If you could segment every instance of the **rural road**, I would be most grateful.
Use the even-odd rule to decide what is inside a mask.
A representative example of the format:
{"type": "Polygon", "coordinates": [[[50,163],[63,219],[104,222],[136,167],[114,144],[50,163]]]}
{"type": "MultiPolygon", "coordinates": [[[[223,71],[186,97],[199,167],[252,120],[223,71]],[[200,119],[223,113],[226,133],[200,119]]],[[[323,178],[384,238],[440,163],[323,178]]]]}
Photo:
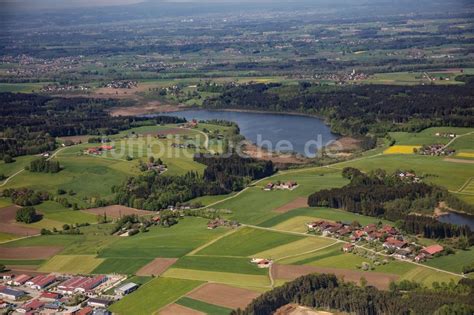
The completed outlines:
{"type": "Polygon", "coordinates": [[[459,135],[449,141],[443,148],[444,149],[448,147],[454,142],[460,138],[473,134],[474,134],[474,132],[470,132],[465,134],[459,135]]]}
{"type": "MultiPolygon", "coordinates": [[[[4,181],[1,185],[0,183],[0,187],[2,187],[5,185],[12,179],[16,176],[22,173],[25,169],[24,168],[11,175],[6,179],[4,181]]],[[[57,154],[66,149],[70,147],[62,147],[54,152],[49,158],[47,158],[48,161],[52,159],[57,156],[57,154]]]]}

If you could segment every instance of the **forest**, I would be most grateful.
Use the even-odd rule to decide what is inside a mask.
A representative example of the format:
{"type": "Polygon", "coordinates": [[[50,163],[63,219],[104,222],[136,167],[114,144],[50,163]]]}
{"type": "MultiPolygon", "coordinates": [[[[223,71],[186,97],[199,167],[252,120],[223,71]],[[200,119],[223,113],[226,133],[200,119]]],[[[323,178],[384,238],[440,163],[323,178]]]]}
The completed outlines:
{"type": "Polygon", "coordinates": [[[463,279],[457,284],[440,286],[436,289],[428,289],[418,286],[414,286],[408,290],[400,290],[394,286],[392,291],[381,291],[374,287],[365,285],[362,278],[360,287],[352,283],[346,283],[329,274],[311,274],[303,276],[265,293],[251,302],[243,311],[239,309],[232,311],[232,315],[272,314],[281,307],[290,303],[294,303],[305,306],[332,311],[336,310],[353,314],[364,315],[389,314],[405,315],[414,314],[448,314],[469,315],[474,311],[474,281],[470,279],[463,279]]]}
{"type": "Polygon", "coordinates": [[[458,205],[463,205],[462,210],[473,214],[472,207],[464,203],[451,195],[444,189],[424,183],[407,182],[395,175],[400,173],[388,174],[384,171],[379,169],[367,174],[362,173],[357,169],[348,167],[343,170],[342,175],[351,181],[344,187],[318,191],[308,197],[308,204],[312,207],[328,207],[342,209],[350,212],[363,214],[368,216],[379,217],[394,221],[402,221],[401,226],[408,232],[414,234],[424,234],[425,237],[434,239],[439,238],[466,237],[470,244],[474,244],[474,233],[466,226],[460,226],[443,223],[429,217],[415,215],[411,213],[419,213],[432,212],[440,201],[451,202],[454,198],[458,205]]]}
{"type": "Polygon", "coordinates": [[[224,158],[217,156],[196,156],[195,160],[203,164],[207,165],[203,176],[193,171],[181,176],[173,176],[161,175],[153,171],[144,174],[136,177],[131,177],[122,185],[113,187],[113,192],[116,194],[115,201],[120,204],[140,209],[158,211],[190,200],[205,195],[217,195],[226,194],[243,189],[250,181],[271,175],[275,171],[271,161],[259,161],[249,158],[244,158],[232,154],[229,158],[224,158]]]}
{"type": "Polygon", "coordinates": [[[80,98],[67,98],[53,97],[31,94],[0,93],[0,132],[3,136],[0,140],[0,160],[8,156],[14,157],[16,156],[37,154],[56,149],[55,137],[83,135],[106,135],[115,134],[122,130],[145,124],[170,123],[182,123],[183,119],[162,116],[151,119],[136,117],[111,117],[106,110],[111,107],[120,105],[119,101],[102,99],[80,98]]]}
{"type": "Polygon", "coordinates": [[[459,86],[399,86],[377,85],[363,85],[340,87],[319,87],[313,84],[294,86],[292,91],[287,88],[282,91],[281,85],[277,83],[264,84],[260,83],[236,86],[228,89],[219,96],[205,100],[203,105],[207,108],[214,109],[225,109],[232,108],[262,110],[282,112],[299,112],[323,116],[330,124],[333,131],[341,134],[358,135],[364,135],[368,133],[382,135],[389,131],[419,131],[432,126],[474,127],[473,113],[474,90],[471,85],[459,86]]]}

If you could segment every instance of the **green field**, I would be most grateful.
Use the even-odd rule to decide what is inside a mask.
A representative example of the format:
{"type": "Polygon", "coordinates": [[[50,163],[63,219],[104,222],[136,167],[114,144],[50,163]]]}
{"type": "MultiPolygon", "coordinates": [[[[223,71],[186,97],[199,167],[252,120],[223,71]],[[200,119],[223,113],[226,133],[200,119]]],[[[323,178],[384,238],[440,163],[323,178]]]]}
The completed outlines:
{"type": "Polygon", "coordinates": [[[92,271],[100,265],[104,260],[91,255],[57,255],[50,259],[50,260],[40,267],[39,271],[44,272],[59,272],[75,274],[87,274],[92,273],[92,271]]]}
{"type": "MultiPolygon", "coordinates": [[[[47,191],[53,194],[60,188],[66,191],[73,190],[76,194],[72,196],[66,196],[69,202],[84,206],[99,198],[112,198],[111,187],[121,183],[128,177],[139,173],[138,165],[140,159],[146,161],[151,154],[156,158],[160,157],[168,168],[167,174],[173,175],[185,173],[192,170],[202,172],[206,166],[193,161],[193,155],[201,149],[178,149],[170,147],[172,143],[194,142],[200,148],[204,143],[204,136],[196,130],[185,130],[177,138],[171,137],[167,139],[158,139],[152,136],[146,137],[138,137],[137,135],[143,133],[151,133],[176,128],[176,125],[168,125],[164,126],[149,126],[134,128],[110,137],[115,148],[112,152],[97,156],[89,156],[82,153],[85,149],[96,145],[86,143],[70,147],[61,148],[56,158],[64,169],[57,174],[33,173],[24,170],[9,181],[3,188],[13,188],[26,187],[43,191],[47,191]],[[133,157],[133,161],[126,161],[127,156],[133,157]],[[188,136],[189,140],[183,138],[188,136]]],[[[0,173],[9,176],[25,168],[36,157],[32,156],[16,157],[14,163],[6,164],[0,161],[0,173]]],[[[40,227],[53,227],[56,222],[42,222],[46,225],[40,227]]]]}
{"type": "Polygon", "coordinates": [[[112,273],[127,274],[133,274],[142,267],[152,261],[149,259],[145,259],[137,258],[133,259],[127,258],[107,258],[99,265],[94,269],[92,273],[97,274],[108,274],[112,273]]]}
{"type": "MultiPolygon", "coordinates": [[[[390,135],[395,140],[397,145],[419,145],[442,144],[446,144],[452,140],[451,138],[439,136],[436,136],[436,133],[454,133],[458,135],[462,135],[467,134],[474,131],[473,128],[447,127],[431,127],[433,128],[428,128],[418,133],[398,132],[391,132],[390,135]]],[[[464,136],[457,139],[449,146],[458,150],[463,149],[467,149],[472,148],[472,141],[474,141],[472,135],[467,135],[469,136],[464,136]],[[471,143],[471,145],[469,148],[469,143],[471,143]]]]}
{"type": "Polygon", "coordinates": [[[333,244],[335,240],[318,237],[306,237],[306,238],[293,242],[266,250],[255,254],[256,257],[266,258],[276,260],[282,259],[286,257],[292,256],[311,251],[315,251],[323,247],[333,244]]]}
{"type": "Polygon", "coordinates": [[[186,297],[184,297],[180,299],[175,303],[195,310],[196,310],[204,313],[210,315],[228,315],[232,310],[230,309],[215,305],[200,301],[186,297]]]}
{"type": "Polygon", "coordinates": [[[424,181],[439,185],[445,187],[450,190],[458,190],[469,178],[474,177],[474,167],[464,164],[444,161],[442,157],[437,157],[413,155],[380,155],[372,158],[363,160],[351,161],[340,164],[341,167],[351,166],[365,171],[369,171],[381,168],[389,172],[393,172],[398,169],[407,170],[414,170],[418,176],[422,176],[424,181]]]}
{"type": "Polygon", "coordinates": [[[467,250],[458,250],[455,254],[439,257],[432,259],[428,260],[425,264],[429,266],[457,273],[462,273],[462,268],[470,263],[474,262],[474,247],[472,247],[467,250]]]}
{"type": "Polygon", "coordinates": [[[106,258],[143,258],[147,259],[151,258],[160,257],[171,258],[183,256],[195,248],[199,246],[203,245],[219,235],[224,233],[225,229],[208,230],[206,224],[208,220],[195,217],[186,217],[176,225],[169,228],[152,228],[148,233],[141,233],[132,237],[121,238],[100,252],[99,257],[106,258]]]}
{"type": "Polygon", "coordinates": [[[456,282],[460,280],[460,276],[456,276],[442,272],[435,271],[427,268],[421,267],[416,267],[404,274],[403,275],[400,280],[407,280],[419,282],[429,287],[435,282],[439,283],[444,282],[448,283],[452,280],[456,282]]]}
{"type": "Polygon", "coordinates": [[[262,251],[274,248],[278,246],[302,239],[303,237],[281,233],[251,228],[247,227],[243,227],[237,231],[215,242],[199,251],[197,254],[201,255],[247,257],[253,255],[262,251]]]}
{"type": "Polygon", "coordinates": [[[148,315],[155,312],[178,299],[190,291],[202,284],[204,282],[190,280],[167,278],[157,278],[140,287],[139,289],[111,306],[110,310],[117,314],[141,314],[148,315]]]}
{"type": "Polygon", "coordinates": [[[163,277],[168,277],[213,282],[226,284],[241,287],[267,287],[271,284],[268,276],[260,275],[254,275],[234,273],[218,272],[186,269],[170,268],[163,275],[163,277]]]}
{"type": "Polygon", "coordinates": [[[177,261],[173,266],[173,268],[188,269],[209,271],[233,273],[238,273],[256,275],[265,275],[268,273],[266,270],[260,269],[254,264],[252,264],[248,258],[221,257],[215,256],[184,256],[177,261]]]}
{"type": "Polygon", "coordinates": [[[244,223],[258,224],[278,215],[278,213],[271,211],[289,203],[299,197],[306,197],[318,190],[336,187],[340,187],[346,184],[347,180],[342,177],[338,171],[318,168],[309,170],[305,172],[294,172],[291,174],[278,174],[270,179],[266,179],[258,183],[257,187],[252,187],[243,192],[236,198],[231,199],[218,204],[212,207],[223,209],[229,209],[233,211],[231,218],[244,223]],[[268,182],[284,181],[297,180],[299,187],[292,191],[273,191],[267,192],[262,189],[268,182]]]}

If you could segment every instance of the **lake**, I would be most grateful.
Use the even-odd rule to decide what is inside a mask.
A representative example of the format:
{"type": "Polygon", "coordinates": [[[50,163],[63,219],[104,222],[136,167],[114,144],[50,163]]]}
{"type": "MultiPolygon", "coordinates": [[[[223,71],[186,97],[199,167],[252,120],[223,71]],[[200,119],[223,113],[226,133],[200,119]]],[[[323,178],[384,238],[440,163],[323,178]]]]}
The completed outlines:
{"type": "Polygon", "coordinates": [[[438,217],[438,221],[445,223],[448,223],[458,225],[465,225],[469,226],[472,231],[474,231],[474,216],[470,216],[465,214],[450,212],[449,214],[440,216],[438,217]]]}
{"type": "Polygon", "coordinates": [[[266,113],[223,111],[195,110],[186,110],[186,111],[158,114],[161,115],[184,117],[189,121],[193,119],[200,120],[211,120],[216,119],[230,121],[237,123],[243,136],[260,147],[273,151],[282,152],[296,152],[308,157],[314,157],[319,149],[326,145],[331,141],[336,140],[337,136],[331,132],[329,127],[320,119],[313,117],[297,115],[266,113]]]}

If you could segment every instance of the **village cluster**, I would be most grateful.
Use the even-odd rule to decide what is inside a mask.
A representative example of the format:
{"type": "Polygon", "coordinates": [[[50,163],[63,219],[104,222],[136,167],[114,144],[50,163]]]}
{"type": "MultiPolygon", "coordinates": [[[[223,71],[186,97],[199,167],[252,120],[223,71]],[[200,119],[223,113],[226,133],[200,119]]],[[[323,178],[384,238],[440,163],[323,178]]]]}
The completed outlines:
{"type": "Polygon", "coordinates": [[[295,189],[298,187],[298,183],[294,181],[281,182],[279,181],[275,183],[267,183],[263,189],[264,191],[281,190],[290,190],[290,191],[295,189]]]}
{"type": "Polygon", "coordinates": [[[100,275],[88,276],[53,274],[42,274],[36,275],[3,273],[0,279],[0,311],[11,312],[15,314],[50,314],[93,315],[112,314],[106,309],[113,303],[119,300],[124,296],[138,289],[139,285],[132,282],[127,282],[125,276],[115,275],[100,275]]]}
{"type": "Polygon", "coordinates": [[[426,247],[419,246],[418,244],[408,242],[402,234],[395,228],[389,225],[378,226],[375,224],[371,224],[361,227],[350,224],[331,222],[322,220],[306,224],[308,231],[318,233],[326,237],[331,237],[349,241],[342,248],[344,252],[351,252],[356,248],[356,244],[365,242],[372,243],[381,244],[386,253],[396,259],[405,260],[409,260],[417,262],[421,262],[431,258],[439,254],[443,253],[444,249],[442,246],[437,244],[426,247]]]}
{"type": "Polygon", "coordinates": [[[431,145],[424,145],[420,148],[415,148],[413,152],[421,155],[438,156],[448,156],[452,155],[456,152],[454,149],[446,147],[446,145],[442,144],[435,144],[431,145]]]}
{"type": "Polygon", "coordinates": [[[110,145],[102,145],[100,146],[88,148],[84,151],[85,154],[94,155],[100,155],[105,152],[110,151],[114,149],[114,147],[110,145]]]}
{"type": "Polygon", "coordinates": [[[64,84],[66,85],[52,84],[48,84],[50,85],[45,85],[41,90],[41,92],[51,93],[62,92],[83,91],[87,91],[91,90],[91,86],[79,85],[72,85],[64,84]]]}
{"type": "Polygon", "coordinates": [[[138,82],[137,81],[127,80],[121,81],[115,80],[117,81],[112,81],[106,84],[105,85],[106,88],[121,89],[130,89],[135,88],[138,86],[138,82]]]}
{"type": "Polygon", "coordinates": [[[240,226],[240,223],[236,221],[231,221],[219,218],[218,219],[214,219],[209,221],[207,225],[207,228],[211,230],[215,229],[219,227],[225,227],[236,228],[240,226]]]}
{"type": "Polygon", "coordinates": [[[419,183],[423,180],[413,172],[406,172],[402,171],[402,172],[397,173],[399,179],[406,182],[417,183],[419,183]]]}

